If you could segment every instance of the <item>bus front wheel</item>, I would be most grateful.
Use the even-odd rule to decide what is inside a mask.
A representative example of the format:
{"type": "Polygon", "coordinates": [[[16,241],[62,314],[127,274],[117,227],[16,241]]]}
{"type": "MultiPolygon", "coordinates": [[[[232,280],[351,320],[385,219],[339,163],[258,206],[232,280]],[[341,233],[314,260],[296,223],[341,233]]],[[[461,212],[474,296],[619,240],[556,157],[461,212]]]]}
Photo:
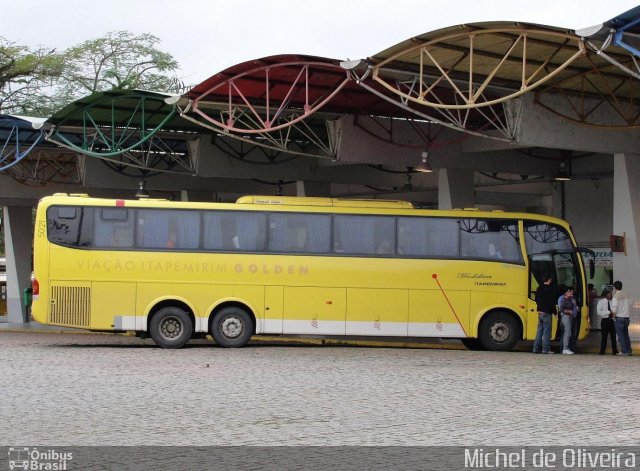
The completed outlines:
{"type": "Polygon", "coordinates": [[[177,307],[164,307],[157,312],[153,317],[150,324],[150,333],[152,338],[157,345],[163,348],[179,348],[185,345],[191,337],[193,331],[193,327],[191,319],[185,311],[177,307]]]}
{"type": "Polygon", "coordinates": [[[516,344],[520,338],[521,334],[519,324],[511,314],[504,312],[493,312],[483,318],[480,324],[479,340],[485,349],[495,351],[503,351],[512,349],[516,344]]]}
{"type": "Polygon", "coordinates": [[[211,321],[210,332],[213,338],[218,345],[222,347],[241,347],[247,344],[253,333],[254,328],[253,321],[248,313],[240,307],[230,306],[223,309],[215,315],[211,321]]]}

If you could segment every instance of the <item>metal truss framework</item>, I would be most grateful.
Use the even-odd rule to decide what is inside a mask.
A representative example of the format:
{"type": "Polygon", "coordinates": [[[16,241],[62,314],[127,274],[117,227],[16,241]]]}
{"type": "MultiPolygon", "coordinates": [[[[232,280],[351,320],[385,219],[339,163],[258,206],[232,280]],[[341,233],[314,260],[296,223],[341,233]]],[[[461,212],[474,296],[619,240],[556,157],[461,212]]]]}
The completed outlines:
{"type": "Polygon", "coordinates": [[[339,131],[338,114],[325,114],[321,116],[317,113],[339,93],[350,80],[349,73],[336,64],[329,62],[291,61],[265,65],[237,74],[216,83],[196,96],[182,111],[182,117],[215,132],[274,151],[297,155],[332,158],[336,157],[339,131]]]}
{"type": "Polygon", "coordinates": [[[589,54],[587,58],[589,68],[574,75],[552,82],[537,90],[534,96],[534,103],[561,117],[579,124],[602,128],[636,128],[640,126],[640,108],[637,101],[634,97],[627,95],[626,91],[638,86],[637,79],[631,75],[610,73],[616,71],[618,67],[612,63],[604,65],[595,63],[593,55],[589,54]],[[568,90],[565,85],[570,83],[572,90],[568,90]]]}
{"type": "Polygon", "coordinates": [[[640,35],[640,9],[637,7],[601,25],[601,29],[592,35],[586,34],[589,38],[587,41],[588,45],[602,57],[609,62],[615,65],[625,72],[640,80],[640,67],[636,58],[640,57],[640,51],[637,46],[640,35]],[[611,46],[615,46],[628,53],[632,62],[626,64],[622,63],[605,51],[611,46]],[[602,41],[598,46],[598,40],[602,41]]]}
{"type": "Polygon", "coordinates": [[[577,59],[585,54],[584,44],[577,36],[553,30],[523,28],[468,29],[464,31],[415,42],[372,65],[366,73],[356,78],[362,86],[404,109],[422,117],[468,133],[505,140],[514,141],[522,110],[521,101],[514,100],[557,76],[577,59]],[[374,82],[382,86],[389,93],[382,93],[366,82],[369,75],[374,82]]]}
{"type": "Polygon", "coordinates": [[[281,130],[301,121],[320,109],[336,95],[350,80],[349,74],[338,65],[322,62],[288,62],[271,65],[265,65],[229,78],[215,85],[192,100],[191,110],[216,128],[225,131],[252,134],[259,134],[281,130]],[[258,92],[251,97],[243,90],[247,85],[258,88],[258,92]],[[212,97],[225,98],[225,103],[207,101],[212,97]],[[328,75],[334,76],[333,83],[326,83],[328,75]],[[319,76],[323,79],[322,84],[318,80],[319,76]]]}
{"type": "Polygon", "coordinates": [[[422,150],[429,150],[446,145],[440,141],[439,143],[438,138],[445,128],[425,119],[405,118],[401,119],[385,117],[365,115],[354,116],[354,126],[371,136],[381,141],[398,147],[422,150]],[[410,138],[417,138],[408,143],[406,134],[397,132],[397,125],[399,121],[406,122],[409,126],[412,132],[410,138]]]}
{"type": "MultiPolygon", "coordinates": [[[[337,149],[342,128],[339,115],[321,115],[317,113],[313,116],[307,117],[304,121],[300,121],[290,124],[288,128],[270,132],[263,132],[250,134],[229,132],[199,120],[188,114],[188,110],[184,110],[181,115],[185,119],[211,131],[217,138],[230,138],[244,143],[252,147],[257,146],[265,149],[265,155],[274,155],[282,153],[297,156],[319,157],[335,159],[337,153],[337,149]]],[[[229,156],[237,156],[246,155],[246,151],[242,150],[239,155],[234,149],[229,156]]]]}
{"type": "Polygon", "coordinates": [[[23,159],[16,165],[6,169],[4,173],[19,182],[27,185],[36,186],[42,186],[50,183],[71,184],[81,185],[84,178],[85,156],[58,149],[36,149],[23,159]]]}
{"type": "Polygon", "coordinates": [[[231,138],[227,135],[218,134],[214,134],[211,138],[212,145],[229,157],[247,163],[262,165],[266,165],[284,163],[298,158],[298,156],[291,153],[256,144],[254,142],[231,138]]]}
{"type": "Polygon", "coordinates": [[[588,48],[584,70],[551,82],[537,91],[534,96],[535,103],[564,118],[579,124],[602,128],[636,128],[640,126],[640,107],[638,106],[637,81],[640,77],[639,51],[629,42],[638,36],[629,30],[640,24],[640,19],[635,19],[616,29],[604,25],[591,36],[587,29],[585,41],[588,48]]]}
{"type": "Polygon", "coordinates": [[[179,173],[195,175],[197,171],[197,153],[190,151],[189,141],[182,139],[172,139],[170,135],[165,136],[161,133],[157,133],[137,147],[115,157],[101,159],[107,167],[119,174],[138,177],[148,177],[163,173],[179,173]]]}
{"type": "Polygon", "coordinates": [[[0,117],[0,123],[2,142],[0,142],[0,172],[5,171],[20,163],[35,148],[41,143],[44,137],[40,129],[29,122],[22,119],[8,116],[0,117]]]}
{"type": "Polygon", "coordinates": [[[184,100],[148,92],[126,91],[103,93],[74,103],[50,120],[51,127],[44,134],[47,141],[72,151],[68,153],[38,147],[44,135],[31,129],[0,127],[7,141],[0,145],[0,168],[18,180],[40,183],[48,181],[81,182],[84,164],[72,165],[75,154],[100,159],[112,170],[125,175],[148,176],[161,172],[196,174],[198,152],[192,152],[190,143],[198,137],[194,124],[211,132],[212,144],[232,158],[255,164],[279,163],[301,156],[337,159],[344,116],[353,116],[355,125],[374,137],[394,145],[426,149],[448,145],[437,140],[443,126],[479,136],[514,142],[523,111],[523,94],[534,91],[534,102],[569,120],[598,127],[640,127],[640,110],[632,92],[640,75],[639,54],[627,39],[638,36],[627,29],[640,23],[638,19],[597,39],[586,39],[559,29],[513,24],[469,25],[427,34],[390,49],[359,67],[342,66],[336,61],[311,58],[279,62],[255,61],[263,65],[230,68],[195,88],[184,100]],[[398,119],[408,123],[415,135],[401,137],[393,131],[398,119]],[[361,105],[375,102],[354,94],[354,88],[388,106],[378,108],[361,105]]]}
{"type": "Polygon", "coordinates": [[[168,128],[176,113],[176,107],[168,104],[167,100],[143,94],[129,93],[125,95],[106,94],[57,120],[45,136],[48,141],[83,155],[104,160],[113,164],[113,168],[128,167],[145,171],[196,174],[195,161],[189,155],[187,141],[195,138],[196,134],[192,132],[160,132],[164,128],[168,128]]]}

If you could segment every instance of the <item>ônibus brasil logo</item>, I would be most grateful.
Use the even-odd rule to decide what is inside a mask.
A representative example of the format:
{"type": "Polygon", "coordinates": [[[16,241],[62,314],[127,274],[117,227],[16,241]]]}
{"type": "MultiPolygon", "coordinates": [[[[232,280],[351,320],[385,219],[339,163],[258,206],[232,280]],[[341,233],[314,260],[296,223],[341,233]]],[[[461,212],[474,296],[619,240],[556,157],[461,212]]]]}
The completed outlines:
{"type": "Polygon", "coordinates": [[[58,471],[64,471],[68,469],[68,464],[73,458],[73,452],[63,452],[52,449],[39,449],[36,447],[10,447],[8,451],[9,465],[9,470],[58,471]]]}

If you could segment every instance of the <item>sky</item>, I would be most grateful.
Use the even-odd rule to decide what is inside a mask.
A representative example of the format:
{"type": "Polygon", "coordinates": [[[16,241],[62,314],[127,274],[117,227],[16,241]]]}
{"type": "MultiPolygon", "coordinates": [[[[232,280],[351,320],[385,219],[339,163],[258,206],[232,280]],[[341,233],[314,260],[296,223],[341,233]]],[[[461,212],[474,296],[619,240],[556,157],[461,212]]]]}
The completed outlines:
{"type": "Polygon", "coordinates": [[[277,54],[305,54],[345,60],[366,58],[408,38],[441,28],[466,23],[486,21],[519,21],[577,29],[599,24],[638,5],[638,0],[535,0],[261,0],[104,0],[98,1],[76,0],[29,0],[17,1],[0,0],[0,4],[8,9],[0,15],[0,36],[16,43],[31,46],[46,46],[61,50],[112,31],[126,30],[136,34],[150,33],[160,38],[160,49],[173,55],[181,67],[180,75],[185,83],[194,85],[233,65],[250,60],[277,54]]]}

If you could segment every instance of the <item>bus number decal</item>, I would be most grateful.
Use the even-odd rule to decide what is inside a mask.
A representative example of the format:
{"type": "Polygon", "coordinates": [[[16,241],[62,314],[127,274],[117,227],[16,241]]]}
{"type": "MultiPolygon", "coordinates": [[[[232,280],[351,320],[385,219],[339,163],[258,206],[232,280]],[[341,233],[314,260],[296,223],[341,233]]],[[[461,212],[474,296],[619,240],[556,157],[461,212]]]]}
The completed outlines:
{"type": "Polygon", "coordinates": [[[45,237],[46,227],[46,222],[43,220],[39,220],[38,223],[37,234],[38,238],[43,238],[45,237]]]}

